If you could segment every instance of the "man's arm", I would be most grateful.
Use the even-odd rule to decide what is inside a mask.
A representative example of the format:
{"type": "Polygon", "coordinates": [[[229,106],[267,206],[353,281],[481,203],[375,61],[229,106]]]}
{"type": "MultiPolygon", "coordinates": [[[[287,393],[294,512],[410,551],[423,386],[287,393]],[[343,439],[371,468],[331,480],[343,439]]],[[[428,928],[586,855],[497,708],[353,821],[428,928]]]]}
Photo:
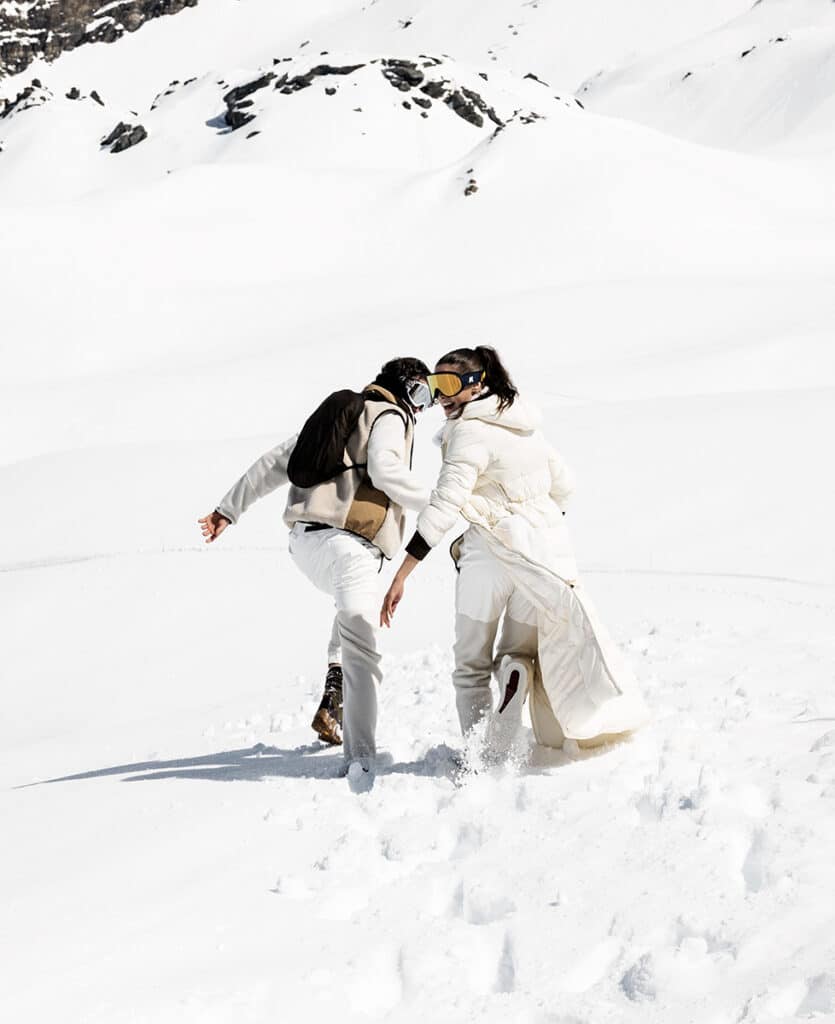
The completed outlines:
{"type": "Polygon", "coordinates": [[[405,422],[398,413],[387,413],[380,416],[375,422],[370,433],[367,449],[367,471],[373,486],[384,492],[392,502],[406,509],[418,512],[425,507],[429,499],[429,490],[418,481],[413,472],[404,461],[405,422]]]}
{"type": "Polygon", "coordinates": [[[287,469],[290,456],[295,446],[298,435],[294,435],[261,456],[231,488],[216,507],[216,512],[234,524],[253,502],[288,482],[287,469]]]}

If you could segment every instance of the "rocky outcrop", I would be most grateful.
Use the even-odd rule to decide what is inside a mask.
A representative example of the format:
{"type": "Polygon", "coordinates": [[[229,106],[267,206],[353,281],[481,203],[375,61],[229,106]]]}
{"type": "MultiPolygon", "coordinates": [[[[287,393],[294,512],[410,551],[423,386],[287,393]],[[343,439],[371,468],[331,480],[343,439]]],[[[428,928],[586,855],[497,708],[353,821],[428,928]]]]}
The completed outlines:
{"type": "MultiPolygon", "coordinates": [[[[416,89],[425,94],[424,98],[412,94],[411,100],[426,111],[431,105],[431,99],[440,99],[461,118],[479,128],[483,126],[485,116],[497,126],[502,127],[503,123],[493,108],[486,103],[478,92],[465,87],[455,88],[445,79],[426,79],[426,75],[414,61],[390,58],[382,60],[382,74],[393,87],[404,93],[410,93],[416,89]]],[[[422,68],[438,67],[441,62],[436,58],[423,57],[422,68]]],[[[408,110],[410,104],[404,103],[408,110]]]]}
{"type": "MultiPolygon", "coordinates": [[[[286,95],[290,95],[308,87],[318,78],[349,75],[366,65],[360,64],[337,66],[326,64],[318,64],[302,75],[290,76],[286,73],[277,78],[275,72],[268,72],[248,82],[233,88],[224,95],[223,99],[227,109],[223,117],[223,122],[230,130],[235,130],[253,121],[256,115],[250,110],[254,105],[252,94],[266,87],[275,79],[275,89],[286,95]]],[[[336,89],[328,86],[324,91],[329,95],[335,95],[336,89]]],[[[274,64],[282,63],[281,59],[275,59],[274,64]]]]}
{"type": "Polygon", "coordinates": [[[253,101],[249,98],[254,92],[267,87],[272,80],[276,77],[274,73],[269,72],[249,82],[232,89],[224,95],[223,99],[227,107],[224,119],[227,126],[233,130],[241,127],[254,119],[254,115],[246,109],[253,105],[253,101]]]}
{"type": "Polygon", "coordinates": [[[131,125],[120,121],[112,132],[101,141],[100,146],[104,148],[109,148],[110,153],[119,153],[138,144],[147,138],[147,130],[141,125],[131,125]]]}
{"type": "Polygon", "coordinates": [[[40,58],[52,61],[63,52],[87,43],[114,42],[126,32],[134,32],[150,19],[178,13],[188,7],[195,7],[199,0],[52,0],[1,0],[0,5],[0,77],[15,74],[23,70],[34,60],[40,58]]]}
{"type": "Polygon", "coordinates": [[[39,79],[35,78],[31,83],[18,93],[14,99],[0,100],[0,120],[34,107],[43,105],[52,98],[52,92],[44,87],[39,79]]]}

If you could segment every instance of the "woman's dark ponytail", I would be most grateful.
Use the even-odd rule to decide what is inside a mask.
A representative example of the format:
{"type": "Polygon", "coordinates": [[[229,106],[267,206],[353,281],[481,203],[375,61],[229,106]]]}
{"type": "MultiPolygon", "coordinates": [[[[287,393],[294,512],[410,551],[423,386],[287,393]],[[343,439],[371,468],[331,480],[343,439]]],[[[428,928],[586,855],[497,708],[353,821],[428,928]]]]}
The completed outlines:
{"type": "Polygon", "coordinates": [[[486,346],[478,346],[473,350],[485,374],[485,384],[489,391],[498,398],[498,411],[503,411],[511,406],[518,395],[518,390],[514,385],[498,354],[494,348],[486,346]]]}
{"type": "Polygon", "coordinates": [[[437,360],[436,366],[450,365],[464,371],[485,371],[484,384],[487,391],[498,398],[498,408],[500,412],[510,407],[518,395],[518,390],[514,385],[496,350],[487,346],[478,346],[474,349],[462,348],[449,352],[437,360]]]}

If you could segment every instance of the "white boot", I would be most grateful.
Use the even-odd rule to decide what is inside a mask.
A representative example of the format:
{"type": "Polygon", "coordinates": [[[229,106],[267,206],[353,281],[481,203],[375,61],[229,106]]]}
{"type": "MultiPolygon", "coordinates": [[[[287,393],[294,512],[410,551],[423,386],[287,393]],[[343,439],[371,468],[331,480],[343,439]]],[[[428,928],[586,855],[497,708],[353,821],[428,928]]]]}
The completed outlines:
{"type": "Polygon", "coordinates": [[[499,702],[490,719],[486,739],[486,752],[489,758],[504,759],[512,750],[521,732],[522,709],[531,687],[534,675],[534,664],[532,659],[523,656],[517,657],[506,655],[502,660],[498,673],[499,689],[499,702]]]}

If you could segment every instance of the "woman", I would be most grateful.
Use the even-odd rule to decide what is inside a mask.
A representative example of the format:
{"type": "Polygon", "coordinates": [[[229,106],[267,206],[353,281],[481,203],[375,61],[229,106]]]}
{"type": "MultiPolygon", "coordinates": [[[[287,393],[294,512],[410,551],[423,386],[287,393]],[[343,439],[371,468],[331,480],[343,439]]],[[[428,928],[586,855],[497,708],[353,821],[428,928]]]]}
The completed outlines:
{"type": "Polygon", "coordinates": [[[471,525],[451,549],[457,564],[454,685],[461,729],[465,734],[492,709],[490,682],[494,664],[502,668],[500,714],[512,711],[517,720],[527,691],[531,691],[531,716],[538,741],[560,747],[565,736],[589,744],[638,728],[647,714],[629,670],[603,628],[581,587],[563,515],[571,484],[565,464],[541,434],[538,414],[522,400],[494,348],[456,349],[442,357],[427,380],[433,397],[439,400],[447,420],[440,437],[444,464],[428,505],[421,513],[405,559],[385,596],[380,622],[388,626],[403,595],[406,579],[461,515],[471,525]],[[494,659],[494,647],[501,619],[502,631],[494,659]]]}

